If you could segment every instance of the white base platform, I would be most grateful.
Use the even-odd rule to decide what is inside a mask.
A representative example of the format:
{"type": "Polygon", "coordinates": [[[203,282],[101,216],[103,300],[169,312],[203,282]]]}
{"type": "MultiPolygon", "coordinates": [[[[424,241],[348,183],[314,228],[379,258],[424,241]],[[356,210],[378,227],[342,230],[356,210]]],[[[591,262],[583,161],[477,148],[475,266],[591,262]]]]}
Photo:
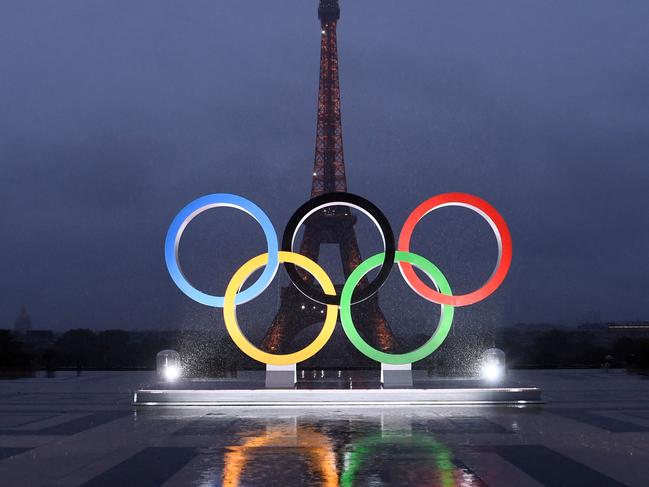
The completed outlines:
{"type": "Polygon", "coordinates": [[[411,389],[254,389],[164,390],[140,390],[135,393],[134,406],[234,406],[239,407],[294,406],[325,407],[330,406],[421,406],[452,405],[509,405],[518,406],[542,404],[540,389],[531,387],[519,388],[487,388],[411,389]]]}

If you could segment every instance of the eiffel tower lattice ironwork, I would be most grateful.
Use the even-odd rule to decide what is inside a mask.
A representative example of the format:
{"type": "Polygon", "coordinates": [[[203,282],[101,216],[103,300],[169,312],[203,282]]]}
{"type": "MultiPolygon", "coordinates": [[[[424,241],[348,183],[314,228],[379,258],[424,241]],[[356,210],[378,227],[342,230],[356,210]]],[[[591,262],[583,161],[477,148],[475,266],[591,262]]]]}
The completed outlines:
{"type": "MultiPolygon", "coordinates": [[[[339,72],[336,29],[340,14],[338,0],[320,0],[318,15],[321,22],[321,50],[316,145],[312,184],[311,197],[331,192],[347,192],[342,135],[339,72]]],[[[354,229],[356,218],[349,208],[336,206],[323,209],[309,218],[306,222],[300,253],[317,262],[321,244],[335,244],[339,246],[343,267],[343,272],[346,278],[362,261],[354,229]]],[[[263,341],[263,349],[273,352],[285,352],[287,347],[301,330],[313,324],[321,322],[323,318],[324,306],[309,300],[293,285],[282,288],[280,308],[263,341]]],[[[395,338],[379,306],[378,294],[354,306],[355,323],[363,334],[374,339],[376,345],[384,351],[394,350],[395,338]]],[[[303,279],[313,279],[305,273],[299,273],[303,279]]],[[[365,278],[358,286],[368,284],[365,278]]],[[[338,293],[342,287],[337,286],[338,293]]]]}

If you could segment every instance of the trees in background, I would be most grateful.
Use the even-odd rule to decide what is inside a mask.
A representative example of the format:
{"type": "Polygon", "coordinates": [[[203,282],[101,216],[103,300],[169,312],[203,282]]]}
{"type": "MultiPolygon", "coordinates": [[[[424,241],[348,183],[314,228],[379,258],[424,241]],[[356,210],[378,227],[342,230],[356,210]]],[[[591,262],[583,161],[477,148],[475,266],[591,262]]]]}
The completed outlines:
{"type": "Polygon", "coordinates": [[[0,378],[14,378],[32,375],[35,365],[32,356],[24,350],[23,344],[17,340],[14,334],[8,330],[0,330],[0,378]]]}
{"type": "MultiPolygon", "coordinates": [[[[236,347],[228,335],[217,330],[148,331],[107,330],[98,332],[88,329],[73,329],[57,336],[43,331],[18,335],[8,330],[0,330],[0,378],[27,376],[39,369],[51,371],[59,369],[155,369],[155,356],[159,351],[171,348],[180,352],[187,376],[220,376],[238,369],[259,368],[263,367],[246,356],[236,347]]],[[[477,329],[470,333],[452,333],[435,353],[414,366],[431,370],[443,375],[469,375],[485,349],[495,347],[503,349],[506,354],[508,366],[516,368],[599,367],[606,362],[615,367],[649,370],[649,338],[623,337],[613,340],[604,333],[569,329],[511,327],[497,331],[495,336],[488,336],[477,329]]],[[[348,341],[333,343],[302,366],[320,368],[353,366],[364,367],[375,365],[366,361],[355,363],[357,354],[348,341]]],[[[415,349],[429,339],[428,335],[414,336],[403,338],[403,351],[415,349]]]]}
{"type": "Polygon", "coordinates": [[[48,352],[54,356],[54,362],[58,368],[93,368],[100,369],[155,368],[155,356],[161,350],[174,347],[175,333],[166,332],[130,332],[123,330],[107,330],[96,333],[88,329],[72,329],[58,337],[48,352]]]}
{"type": "Polygon", "coordinates": [[[615,367],[624,367],[632,369],[649,369],[649,338],[637,337],[638,338],[622,337],[615,340],[595,332],[570,329],[528,329],[508,328],[499,333],[494,345],[506,353],[508,365],[514,367],[545,368],[574,367],[600,367],[606,362],[615,367]]]}

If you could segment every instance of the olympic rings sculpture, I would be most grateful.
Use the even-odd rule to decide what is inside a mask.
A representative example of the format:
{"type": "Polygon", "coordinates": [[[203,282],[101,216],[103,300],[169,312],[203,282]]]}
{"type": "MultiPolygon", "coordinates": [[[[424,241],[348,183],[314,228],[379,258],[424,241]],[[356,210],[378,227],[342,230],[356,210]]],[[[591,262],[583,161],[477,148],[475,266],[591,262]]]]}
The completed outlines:
{"type": "Polygon", "coordinates": [[[435,196],[421,203],[406,219],[396,246],[391,226],[382,211],[366,199],[351,193],[336,192],[321,195],[306,202],[291,217],[285,229],[280,250],[275,229],[266,214],[250,200],[233,194],[220,193],[203,196],[193,201],[180,211],[170,225],[165,242],[165,261],[172,279],[181,291],[196,302],[222,309],[226,328],[235,344],[246,354],[257,361],[271,365],[290,365],[306,360],[321,350],[333,334],[340,309],[340,320],[347,337],[360,352],[378,362],[397,365],[415,362],[433,353],[443,342],[451,329],[455,307],[466,306],[484,300],[502,284],[508,272],[512,257],[512,239],[505,220],[491,205],[482,199],[466,193],[446,193],[435,196]],[[197,215],[209,209],[219,207],[231,207],[247,213],[259,223],[265,235],[268,251],[249,260],[235,272],[226,288],[224,296],[216,296],[201,291],[194,287],[183,273],[179,258],[179,243],[185,228],[197,215]],[[413,231],[421,219],[434,210],[449,206],[458,206],[468,208],[483,217],[492,228],[498,244],[498,258],[492,274],[483,286],[467,294],[453,295],[449,283],[441,271],[430,261],[409,251],[413,231]],[[236,307],[257,297],[269,286],[276,274],[280,263],[284,263],[289,277],[298,290],[308,298],[327,307],[323,327],[313,342],[297,352],[286,354],[273,354],[260,349],[248,341],[237,323],[236,307]],[[361,337],[352,320],[351,306],[373,296],[387,280],[395,262],[407,284],[421,297],[442,307],[438,326],[429,340],[414,351],[398,354],[388,353],[374,348],[361,337]],[[332,206],[353,207],[368,216],[380,231],[385,250],[365,260],[351,273],[338,296],[331,280],[324,270],[314,261],[293,251],[294,240],[300,227],[311,214],[332,206]],[[366,274],[377,267],[381,267],[375,278],[360,290],[356,287],[366,274]],[[299,275],[296,266],[310,273],[323,290],[318,289],[299,275]],[[416,275],[413,266],[419,269],[429,277],[435,288],[430,287],[416,275]],[[256,281],[244,289],[247,280],[254,272],[263,267],[263,271],[256,281]]]}

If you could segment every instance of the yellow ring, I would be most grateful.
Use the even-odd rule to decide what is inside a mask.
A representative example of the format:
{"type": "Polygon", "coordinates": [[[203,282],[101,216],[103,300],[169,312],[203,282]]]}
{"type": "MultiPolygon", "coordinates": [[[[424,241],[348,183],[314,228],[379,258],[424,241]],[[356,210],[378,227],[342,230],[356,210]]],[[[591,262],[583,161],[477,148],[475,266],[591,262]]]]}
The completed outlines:
{"type": "MultiPolygon", "coordinates": [[[[266,352],[256,347],[248,341],[239,327],[236,315],[235,297],[245,282],[255,271],[268,263],[268,253],[264,253],[251,259],[237,270],[228,284],[224,297],[223,311],[226,328],[234,343],[247,355],[257,361],[271,365],[289,365],[304,361],[311,357],[323,348],[333,333],[337,319],[338,307],[334,305],[328,305],[324,324],[319,334],[312,343],[299,351],[289,354],[274,354],[266,352]]],[[[317,263],[302,255],[293,252],[279,251],[279,263],[289,262],[306,270],[314,276],[326,294],[335,295],[335,287],[327,274],[317,263]]]]}

